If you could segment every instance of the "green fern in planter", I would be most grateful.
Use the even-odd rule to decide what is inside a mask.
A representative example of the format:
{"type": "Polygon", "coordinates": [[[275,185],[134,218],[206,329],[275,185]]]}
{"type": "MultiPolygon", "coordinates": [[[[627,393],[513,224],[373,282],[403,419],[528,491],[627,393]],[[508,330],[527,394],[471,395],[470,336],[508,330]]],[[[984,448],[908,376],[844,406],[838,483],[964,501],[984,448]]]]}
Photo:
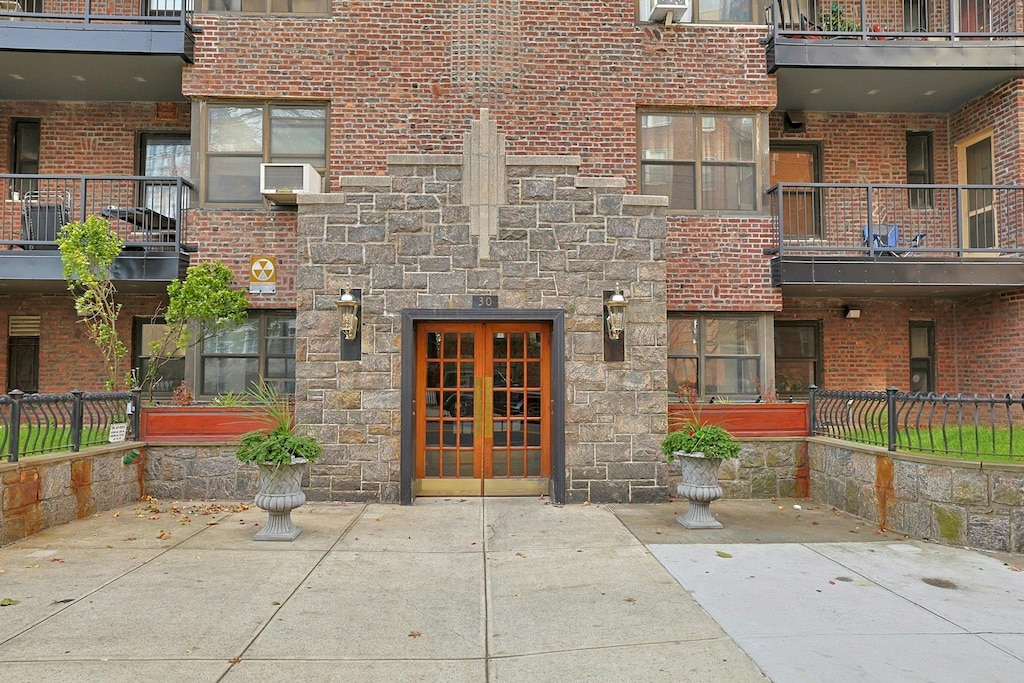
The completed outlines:
{"type": "Polygon", "coordinates": [[[314,436],[300,435],[301,426],[294,417],[290,399],[278,393],[274,387],[265,383],[258,383],[249,393],[249,401],[264,412],[263,418],[269,429],[249,432],[242,436],[235,453],[238,460],[244,463],[282,466],[291,464],[294,458],[303,458],[311,463],[322,455],[322,447],[314,436]]]}
{"type": "Polygon", "coordinates": [[[677,452],[692,453],[703,453],[705,458],[723,460],[737,458],[741,449],[741,444],[732,437],[727,430],[717,425],[709,424],[687,424],[681,429],[668,433],[662,443],[662,451],[670,462],[674,461],[677,452]]]}

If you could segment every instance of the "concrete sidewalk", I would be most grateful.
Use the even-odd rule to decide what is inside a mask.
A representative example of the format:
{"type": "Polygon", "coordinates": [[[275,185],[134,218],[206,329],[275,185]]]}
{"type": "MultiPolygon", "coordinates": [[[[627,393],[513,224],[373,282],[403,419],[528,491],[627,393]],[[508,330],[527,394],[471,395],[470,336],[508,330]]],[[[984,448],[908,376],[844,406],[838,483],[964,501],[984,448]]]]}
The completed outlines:
{"type": "Polygon", "coordinates": [[[801,501],[718,501],[724,530],[689,532],[675,524],[675,515],[685,512],[685,504],[615,507],[615,511],[644,542],[656,557],[775,683],[905,683],[1020,683],[1024,677],[1024,556],[978,552],[906,539],[829,508],[801,501]]]}
{"type": "Polygon", "coordinates": [[[242,504],[145,502],[50,530],[0,549],[0,598],[18,602],[0,609],[0,681],[260,681],[282,676],[307,681],[765,681],[837,681],[1023,681],[1024,669],[1024,578],[1018,556],[997,557],[879,534],[859,520],[810,504],[791,501],[717,501],[711,508],[727,527],[717,531],[687,531],[674,522],[686,503],[643,506],[552,506],[539,499],[420,499],[414,506],[310,504],[292,514],[305,532],[292,544],[251,541],[266,513],[242,504]]]}
{"type": "Polygon", "coordinates": [[[292,543],[253,542],[252,537],[265,512],[222,504],[179,504],[157,501],[98,515],[38,534],[0,550],[0,597],[19,601],[0,609],[0,679],[7,681],[262,681],[280,678],[308,681],[671,681],[696,680],[765,681],[755,665],[606,507],[592,506],[553,507],[538,499],[419,500],[415,506],[309,504],[292,514],[305,531],[292,543]]]}

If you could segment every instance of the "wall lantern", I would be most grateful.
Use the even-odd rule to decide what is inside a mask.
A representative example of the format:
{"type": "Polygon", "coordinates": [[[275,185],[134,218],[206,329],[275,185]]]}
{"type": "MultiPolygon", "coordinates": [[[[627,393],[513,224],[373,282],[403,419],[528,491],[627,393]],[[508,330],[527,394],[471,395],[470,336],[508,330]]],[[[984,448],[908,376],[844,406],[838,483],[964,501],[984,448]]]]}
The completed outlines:
{"type": "Polygon", "coordinates": [[[616,283],[615,289],[609,298],[605,301],[606,315],[606,328],[609,339],[615,340],[619,340],[624,329],[624,315],[626,306],[628,302],[621,287],[616,283]]]}
{"type": "Polygon", "coordinates": [[[359,330],[359,322],[358,311],[360,307],[360,302],[351,292],[351,286],[346,286],[341,297],[336,303],[339,316],[340,330],[344,339],[351,341],[355,339],[359,330]]]}
{"type": "Polygon", "coordinates": [[[844,317],[848,319],[859,319],[861,316],[861,310],[859,307],[851,306],[846,306],[844,309],[844,317]]]}

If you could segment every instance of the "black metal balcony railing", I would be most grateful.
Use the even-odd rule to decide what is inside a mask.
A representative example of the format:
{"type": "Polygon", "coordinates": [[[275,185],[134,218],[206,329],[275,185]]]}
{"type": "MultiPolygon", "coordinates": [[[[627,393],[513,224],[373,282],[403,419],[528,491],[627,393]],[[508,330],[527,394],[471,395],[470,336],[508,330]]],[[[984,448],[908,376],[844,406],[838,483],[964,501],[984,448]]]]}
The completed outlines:
{"type": "Polygon", "coordinates": [[[125,250],[192,251],[187,242],[189,208],[194,189],[190,182],[178,177],[53,175],[0,174],[0,185],[4,196],[0,204],[0,249],[53,249],[60,226],[73,221],[83,221],[90,215],[102,216],[110,221],[111,227],[125,243],[125,250]]]}
{"type": "Polygon", "coordinates": [[[113,392],[86,392],[74,390],[65,394],[28,394],[16,389],[5,395],[0,395],[0,458],[5,453],[9,462],[17,462],[20,456],[66,451],[78,452],[82,447],[108,443],[111,437],[111,426],[118,423],[126,423],[125,440],[136,440],[139,434],[140,390],[113,392]]]}
{"type": "Polygon", "coordinates": [[[1017,398],[1011,395],[996,396],[907,393],[891,387],[884,391],[858,391],[824,390],[811,387],[809,398],[811,435],[826,436],[883,447],[892,452],[901,449],[931,454],[1018,460],[1024,459],[1024,396],[1017,398]]]}
{"type": "Polygon", "coordinates": [[[769,0],[766,6],[766,16],[772,31],[772,41],[782,38],[808,40],[850,38],[865,40],[946,41],[975,40],[1004,40],[1024,36],[1019,0],[953,0],[934,2],[907,0],[903,2],[882,3],[851,0],[836,2],[827,0],[769,0]]]}
{"type": "Polygon", "coordinates": [[[772,251],[782,257],[818,256],[867,258],[920,257],[943,260],[960,260],[976,256],[1024,257],[1024,186],[965,185],[781,183],[767,190],[771,213],[777,224],[777,242],[772,251]]]}
{"type": "Polygon", "coordinates": [[[168,26],[191,31],[193,13],[191,0],[124,0],[112,2],[95,3],[91,0],[44,0],[0,0],[0,19],[11,19],[29,22],[41,22],[80,23],[86,25],[143,25],[150,27],[168,26]]]}

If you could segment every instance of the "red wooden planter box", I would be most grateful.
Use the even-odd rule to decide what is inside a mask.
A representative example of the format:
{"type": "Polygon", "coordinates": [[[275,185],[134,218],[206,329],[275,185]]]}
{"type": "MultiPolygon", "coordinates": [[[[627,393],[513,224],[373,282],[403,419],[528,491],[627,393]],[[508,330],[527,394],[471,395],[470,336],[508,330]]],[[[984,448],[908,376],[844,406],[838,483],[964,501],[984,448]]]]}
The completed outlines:
{"type": "Polygon", "coordinates": [[[701,422],[719,425],[736,437],[808,436],[809,430],[808,403],[763,403],[727,404],[703,404],[696,406],[681,404],[670,404],[668,408],[669,430],[677,429],[696,416],[701,422]]]}
{"type": "Polygon", "coordinates": [[[268,429],[264,412],[258,409],[242,407],[198,406],[154,406],[141,408],[140,422],[141,440],[153,442],[213,441],[232,441],[250,431],[268,429]]]}

